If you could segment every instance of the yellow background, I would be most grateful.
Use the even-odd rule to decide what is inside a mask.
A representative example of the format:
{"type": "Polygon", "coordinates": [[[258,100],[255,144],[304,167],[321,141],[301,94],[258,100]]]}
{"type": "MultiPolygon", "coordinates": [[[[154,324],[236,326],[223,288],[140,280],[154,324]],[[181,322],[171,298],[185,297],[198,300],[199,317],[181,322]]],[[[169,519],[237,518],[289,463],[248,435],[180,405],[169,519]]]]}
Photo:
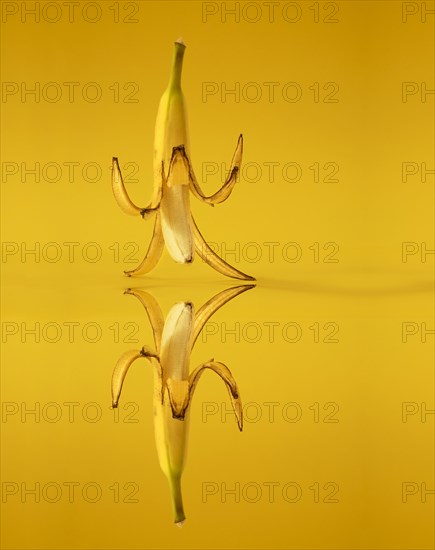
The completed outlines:
{"type": "MultiPolygon", "coordinates": [[[[74,502],[21,502],[19,493],[2,504],[2,546],[6,549],[237,548],[396,549],[433,548],[433,493],[422,503],[420,492],[402,503],[402,482],[423,483],[433,490],[433,414],[422,423],[419,412],[402,422],[402,402],[413,402],[433,410],[433,334],[422,343],[421,332],[402,342],[402,323],[411,322],[433,329],[433,253],[422,261],[419,252],[402,261],[402,242],[413,242],[433,250],[433,173],[422,183],[419,173],[402,182],[402,162],[424,163],[433,170],[433,93],[423,102],[419,93],[402,100],[402,82],[415,82],[433,90],[433,14],[421,22],[422,3],[411,3],[419,11],[402,22],[402,1],[338,2],[337,23],[314,22],[313,2],[297,2],[301,20],[291,24],[283,19],[281,2],[271,23],[264,8],[259,22],[221,20],[221,12],[203,21],[203,2],[137,2],[136,24],[121,21],[134,3],[119,3],[121,22],[114,22],[113,2],[100,2],[101,20],[92,24],[81,18],[82,1],[71,24],[64,13],[57,24],[11,15],[2,24],[2,81],[19,83],[80,82],[73,103],[64,94],[57,104],[11,95],[2,101],[2,163],[36,163],[98,163],[104,173],[98,182],[84,181],[79,172],[71,183],[65,170],[59,182],[21,180],[21,172],[2,180],[2,242],[16,243],[20,253],[3,256],[2,315],[3,323],[33,323],[98,322],[103,337],[93,345],[79,336],[70,344],[64,332],[58,344],[10,335],[2,347],[2,401],[20,404],[79,402],[75,420],[68,423],[65,407],[60,422],[21,422],[18,413],[2,421],[2,482],[32,483],[95,482],[103,488],[102,500],[93,504],[77,497],[74,502]],[[245,136],[244,162],[262,166],[260,181],[250,182],[244,173],[228,202],[211,209],[192,198],[192,209],[205,238],[229,249],[255,242],[263,254],[258,262],[227,255],[228,262],[258,278],[257,288],[233,300],[212,319],[219,332],[199,340],[192,355],[192,367],[212,357],[227,363],[238,382],[244,402],[259,404],[262,416],[258,422],[246,422],[242,435],[231,418],[222,423],[217,414],[203,422],[203,408],[208,402],[227,403],[226,390],[217,378],[205,375],[193,399],[188,459],[183,484],[187,522],[181,531],[173,526],[167,483],[159,468],[152,436],[152,371],[137,363],[128,375],[122,400],[139,404],[138,423],[114,422],[110,407],[110,379],[113,366],[122,351],[153,342],[146,315],[133,298],[121,295],[129,285],[152,291],[166,313],[174,302],[191,299],[197,307],[231,283],[198,260],[189,267],[174,264],[167,254],[148,278],[131,280],[122,277],[125,243],[139,243],[136,259],[142,259],[152,229],[146,222],[122,215],[109,189],[111,156],[139,165],[138,183],[127,184],[133,200],[144,205],[151,194],[154,121],[158,102],[167,82],[174,40],[182,36],[187,44],[182,81],[189,108],[192,160],[201,181],[202,163],[229,163],[239,132],[245,136]],[[227,485],[257,483],[264,489],[257,503],[215,495],[202,502],[203,482],[227,485]],[[258,103],[213,95],[203,101],[202,91],[205,81],[229,86],[257,83],[264,94],[258,103]],[[64,252],[59,262],[20,260],[22,248],[57,242],[64,252]],[[289,504],[279,494],[269,503],[264,483],[298,483],[302,489],[302,500],[289,504]],[[224,327],[232,328],[254,323],[262,329],[259,342],[222,340],[224,327]],[[314,182],[309,166],[316,162],[339,164],[338,183],[314,182]],[[339,404],[338,423],[314,422],[310,407],[315,402],[339,404]],[[113,503],[112,483],[136,482],[138,503],[113,503]],[[338,344],[315,343],[311,324],[338,323],[338,344]],[[338,103],[314,102],[310,85],[338,82],[338,103]],[[139,344],[114,342],[112,324],[137,323],[139,344]],[[137,103],[114,102],[112,83],[138,83],[137,103]],[[311,245],[338,242],[337,263],[314,262],[311,245]],[[338,483],[337,503],[314,502],[310,486],[338,483]],[[104,412],[100,422],[84,422],[80,406],[96,401],[104,412]],[[101,100],[90,104],[81,97],[83,83],[97,82],[103,93],[101,100]],[[279,92],[287,82],[297,82],[303,93],[299,102],[287,103],[279,92]],[[300,422],[288,423],[279,413],[288,402],[297,402],[303,412],[300,422]],[[302,169],[301,181],[290,183],[281,176],[283,165],[296,161],[302,169]],[[80,251],[89,242],[98,243],[103,257],[94,263],[84,261],[80,251]],[[299,262],[285,261],[281,252],[288,242],[298,243],[303,253],[299,262]],[[299,323],[302,339],[291,344],[281,334],[287,322],[299,323]],[[274,100],[269,102],[264,82],[279,82],[274,100]],[[62,242],[80,242],[71,263],[62,242]],[[279,403],[274,422],[268,422],[266,402],[279,403]],[[279,162],[275,179],[270,183],[265,163],[279,162]],[[278,323],[275,340],[269,343],[266,323],[278,323]],[[267,243],[278,243],[273,261],[269,261],[267,243]],[[120,243],[121,261],[114,261],[113,243],[120,243]]],[[[209,194],[221,183],[219,175],[201,183],[209,194]]],[[[319,2],[321,20],[330,8],[319,2]]]]}

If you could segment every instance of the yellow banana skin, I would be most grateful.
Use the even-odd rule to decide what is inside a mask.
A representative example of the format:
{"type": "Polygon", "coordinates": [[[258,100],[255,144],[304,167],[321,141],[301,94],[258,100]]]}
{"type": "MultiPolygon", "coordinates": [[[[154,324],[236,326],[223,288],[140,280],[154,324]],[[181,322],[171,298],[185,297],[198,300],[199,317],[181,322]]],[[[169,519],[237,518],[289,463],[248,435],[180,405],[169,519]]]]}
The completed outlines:
{"type": "Polygon", "coordinates": [[[181,489],[181,477],[185,461],[189,423],[188,416],[185,412],[189,393],[188,382],[188,377],[190,353],[190,343],[193,326],[193,306],[189,302],[173,305],[166,319],[162,336],[162,343],[160,360],[163,374],[162,381],[158,380],[154,392],[163,391],[162,399],[154,400],[154,421],[155,437],[160,466],[168,480],[172,498],[174,518],[175,523],[181,526],[185,519],[181,489]]]}
{"type": "Polygon", "coordinates": [[[168,481],[172,503],[174,522],[181,527],[185,520],[181,484],[181,479],[185,463],[189,428],[189,414],[191,400],[198,381],[205,370],[210,370],[218,374],[226,385],[235,414],[239,429],[243,429],[242,403],[237,385],[230,371],[224,364],[210,360],[190,372],[190,355],[194,345],[206,322],[218,309],[237,296],[246,291],[252,289],[255,285],[243,285],[224,290],[212,298],[196,312],[192,303],[187,301],[174,304],[164,320],[158,304],[152,295],[142,290],[129,290],[125,293],[135,296],[144,307],[152,326],[156,351],[144,347],[140,350],[133,350],[123,353],[117,362],[112,377],[112,406],[117,408],[120,395],[126,375],[133,362],[140,358],[146,358],[154,367],[154,381],[153,404],[155,439],[160,466],[168,481]]]}
{"type": "Polygon", "coordinates": [[[124,184],[118,160],[115,156],[112,162],[112,188],[116,202],[125,214],[136,216],[140,215],[145,219],[156,216],[152,238],[146,256],[140,265],[134,270],[125,273],[129,276],[140,276],[150,272],[158,263],[165,245],[172,259],[179,263],[189,264],[193,261],[195,253],[207,264],[222,274],[241,280],[255,280],[254,278],[238,270],[226,262],[210,249],[191,215],[190,192],[198,199],[207,204],[213,206],[226,200],[230,195],[235,185],[242,161],[243,145],[243,135],[239,137],[228,176],[223,186],[210,196],[204,194],[196,179],[190,159],[190,150],[187,111],[181,84],[183,60],[186,47],[182,39],[178,39],[174,44],[173,61],[168,85],[160,100],[155,127],[154,152],[153,156],[154,190],[152,200],[147,206],[142,208],[134,204],[128,194],[124,184]]]}
{"type": "Polygon", "coordinates": [[[184,161],[177,152],[177,147],[183,145],[186,150],[189,146],[187,116],[184,97],[181,87],[181,75],[185,46],[181,39],[174,43],[174,56],[169,84],[160,101],[156,122],[154,146],[154,174],[158,179],[162,165],[164,170],[163,187],[163,195],[161,203],[163,235],[169,252],[172,258],[179,263],[189,263],[193,261],[194,248],[190,217],[189,183],[184,166],[184,161]]]}

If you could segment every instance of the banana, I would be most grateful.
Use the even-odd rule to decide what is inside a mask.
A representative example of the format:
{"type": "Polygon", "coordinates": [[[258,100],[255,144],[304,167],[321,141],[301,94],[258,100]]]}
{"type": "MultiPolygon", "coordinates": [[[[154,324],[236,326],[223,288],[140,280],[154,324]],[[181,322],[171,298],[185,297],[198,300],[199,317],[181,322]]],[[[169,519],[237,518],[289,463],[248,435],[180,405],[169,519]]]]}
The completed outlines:
{"type": "Polygon", "coordinates": [[[179,147],[183,147],[188,151],[189,143],[186,107],[181,85],[182,66],[185,48],[184,40],[180,39],[175,42],[171,74],[167,89],[163,94],[159,105],[155,128],[154,151],[154,174],[158,176],[161,166],[168,167],[165,173],[165,181],[161,205],[162,215],[162,229],[168,251],[173,259],[180,263],[189,263],[193,261],[194,247],[190,218],[189,181],[186,175],[186,166],[179,147]]]}
{"type": "Polygon", "coordinates": [[[244,280],[255,280],[254,278],[232,267],[209,248],[191,215],[190,193],[203,202],[212,206],[224,202],[230,195],[235,185],[241,164],[243,151],[243,137],[240,133],[228,176],[223,186],[210,196],[205,195],[196,179],[190,158],[190,149],[187,110],[181,86],[182,65],[186,46],[181,38],[174,43],[173,61],[168,85],[160,100],[155,127],[153,163],[154,181],[154,192],[150,203],[145,207],[139,207],[130,198],[126,189],[117,157],[112,158],[112,188],[115,199],[122,211],[129,215],[136,216],[141,215],[145,220],[156,214],[153,233],[147,253],[143,261],[135,270],[124,272],[129,276],[138,276],[149,272],[157,265],[165,245],[172,259],[178,263],[188,264],[192,262],[196,253],[210,266],[226,276],[244,280]]]}
{"type": "Polygon", "coordinates": [[[154,385],[153,404],[155,440],[160,466],[168,481],[171,497],[174,521],[181,528],[185,519],[181,485],[181,479],[185,463],[189,428],[189,414],[191,400],[200,377],[207,368],[216,373],[226,384],[239,429],[243,429],[242,403],[237,385],[229,369],[222,363],[211,360],[200,365],[190,373],[190,357],[193,347],[207,320],[226,303],[245,291],[250,290],[254,285],[243,285],[223,291],[208,301],[196,313],[192,303],[187,301],[178,303],[172,306],[164,320],[160,307],[152,295],[145,291],[129,289],[125,293],[136,296],[144,307],[152,327],[156,352],[144,346],[141,350],[133,350],[123,353],[117,362],[112,375],[112,406],[117,407],[126,375],[133,362],[140,358],[146,358],[154,368],[154,385]]]}

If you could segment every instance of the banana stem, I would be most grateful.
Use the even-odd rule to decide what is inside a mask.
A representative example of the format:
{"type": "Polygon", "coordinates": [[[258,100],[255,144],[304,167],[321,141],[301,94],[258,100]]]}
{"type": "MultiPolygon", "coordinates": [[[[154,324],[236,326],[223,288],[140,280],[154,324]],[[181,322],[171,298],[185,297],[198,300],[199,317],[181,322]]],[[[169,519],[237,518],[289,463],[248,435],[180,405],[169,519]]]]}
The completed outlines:
{"type": "Polygon", "coordinates": [[[179,476],[171,476],[169,481],[173,507],[174,517],[174,521],[178,527],[182,527],[185,520],[185,515],[183,506],[181,486],[181,475],[179,476]]]}
{"type": "Polygon", "coordinates": [[[174,51],[169,83],[169,88],[181,88],[181,80],[182,68],[184,53],[186,46],[181,38],[174,43],[174,51]]]}

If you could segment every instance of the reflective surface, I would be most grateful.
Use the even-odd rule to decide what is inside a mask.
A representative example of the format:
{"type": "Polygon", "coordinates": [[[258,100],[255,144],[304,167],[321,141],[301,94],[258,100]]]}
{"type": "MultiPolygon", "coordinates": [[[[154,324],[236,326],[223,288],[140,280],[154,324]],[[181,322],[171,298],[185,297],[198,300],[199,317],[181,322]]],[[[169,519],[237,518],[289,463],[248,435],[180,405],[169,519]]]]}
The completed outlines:
{"type": "Polygon", "coordinates": [[[2,106],[2,213],[2,412],[1,435],[2,512],[1,543],[7,549],[132,549],[159,548],[428,549],[433,547],[434,488],[433,469],[433,252],[433,103],[426,91],[433,87],[433,28],[420,3],[381,2],[297,3],[283,12],[280,5],[270,22],[264,3],[252,3],[263,10],[255,23],[255,6],[241,11],[238,23],[215,2],[101,3],[101,20],[91,23],[82,18],[82,2],[70,24],[65,11],[57,24],[43,20],[54,16],[54,8],[42,13],[39,24],[11,12],[3,23],[2,78],[11,84],[2,106]],[[209,195],[223,184],[235,139],[243,131],[245,148],[241,175],[228,202],[213,209],[192,199],[192,211],[207,241],[227,262],[257,278],[257,287],[227,303],[206,322],[189,359],[191,369],[213,359],[226,364],[237,382],[243,406],[244,428],[239,432],[224,383],[206,371],[190,405],[190,431],[182,487],[187,521],[181,530],[174,527],[169,490],[156,455],[153,421],[153,368],[145,361],[134,363],[125,381],[118,409],[111,409],[111,376],[118,358],[126,351],[153,345],[153,332],[142,306],[124,290],[141,288],[155,297],[165,319],[174,303],[190,301],[198,308],[213,296],[239,283],[212,271],[200,258],[188,267],[174,263],[166,253],[150,276],[125,279],[122,271],[134,269],[143,258],[153,229],[146,220],[130,218],[119,212],[110,188],[110,159],[118,155],[131,199],[143,205],[151,194],[154,123],[158,100],[166,84],[173,41],[182,35],[187,45],[183,81],[190,117],[191,159],[202,187],[209,195]],[[40,82],[40,102],[22,92],[40,82]],[[43,85],[57,82],[63,94],[58,101],[50,101],[58,88],[43,85]]]}

